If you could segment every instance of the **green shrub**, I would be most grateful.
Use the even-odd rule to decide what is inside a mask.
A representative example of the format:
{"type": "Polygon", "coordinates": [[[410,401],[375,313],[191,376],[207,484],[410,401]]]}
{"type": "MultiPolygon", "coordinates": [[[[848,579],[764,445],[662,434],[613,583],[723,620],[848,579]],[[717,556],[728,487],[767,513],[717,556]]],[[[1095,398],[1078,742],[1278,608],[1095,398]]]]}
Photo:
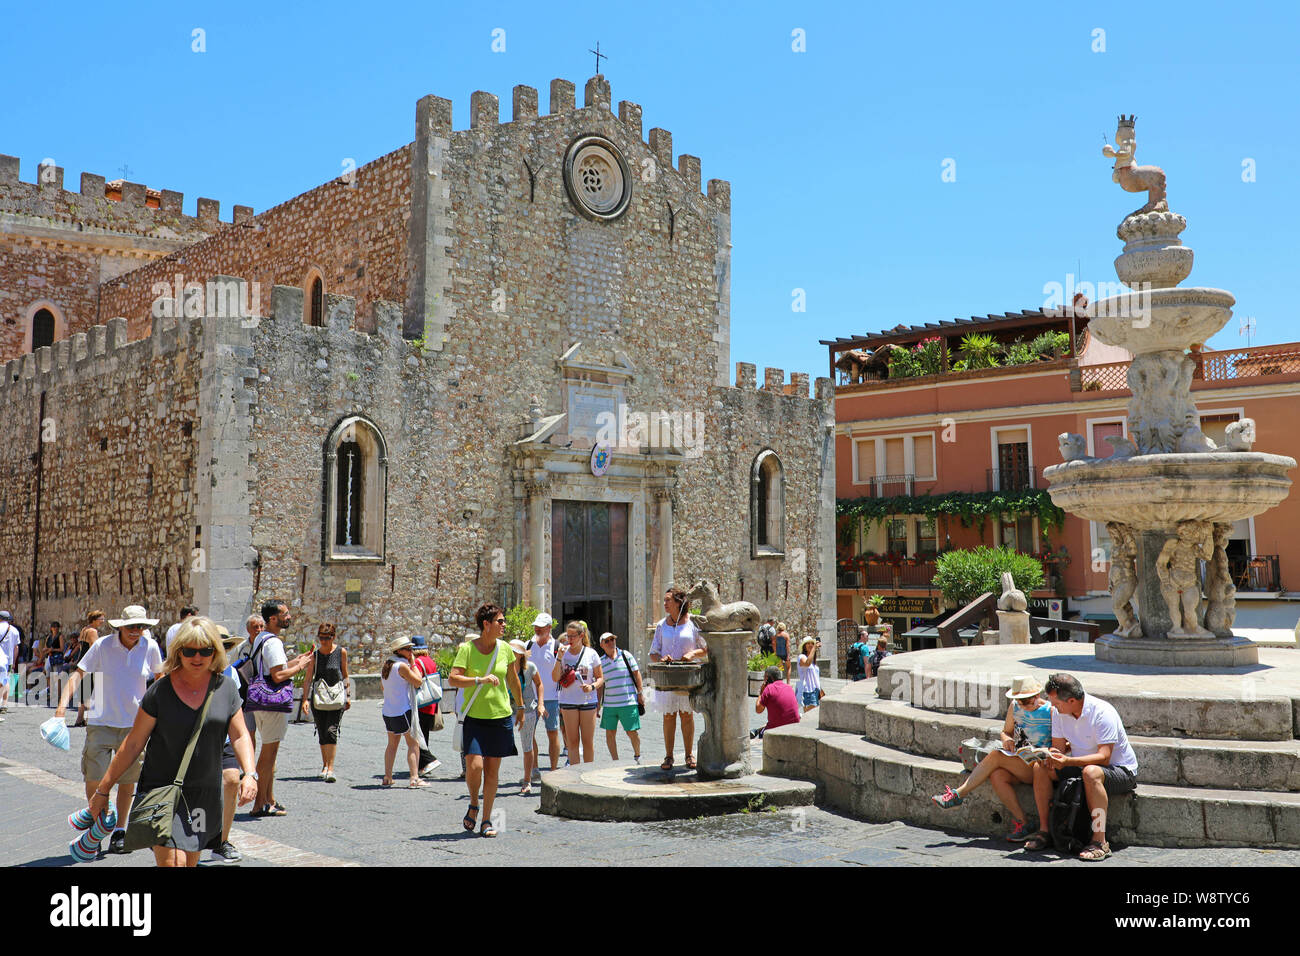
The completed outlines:
{"type": "Polygon", "coordinates": [[[941,591],[948,605],[959,609],[989,591],[998,596],[1001,592],[1001,573],[1010,572],[1017,588],[1027,593],[1042,586],[1044,578],[1041,563],[1032,556],[1019,553],[1008,548],[993,548],[982,546],[975,549],[955,550],[938,556],[933,582],[941,591]]]}
{"type": "Polygon", "coordinates": [[[1000,348],[991,334],[985,333],[969,333],[962,338],[959,349],[965,363],[965,367],[971,369],[993,368],[999,366],[998,355],[1000,348]]]}
{"type": "Polygon", "coordinates": [[[759,654],[749,658],[747,662],[747,669],[752,672],[760,672],[765,671],[768,666],[780,666],[780,658],[774,653],[768,654],[759,654]]]}
{"type": "Polygon", "coordinates": [[[506,614],[506,626],[503,639],[507,641],[516,640],[529,641],[534,637],[533,622],[542,611],[538,609],[525,604],[513,606],[506,614]]]}
{"type": "Polygon", "coordinates": [[[938,337],[932,337],[921,341],[910,349],[900,348],[892,351],[889,360],[889,378],[911,377],[940,374],[942,368],[942,340],[938,337]]]}
{"type": "Polygon", "coordinates": [[[1039,360],[1039,354],[1031,345],[1018,338],[1013,344],[1004,347],[1004,365],[1017,365],[1030,364],[1039,360]]]}
{"type": "Polygon", "coordinates": [[[1031,341],[1030,348],[1041,358],[1047,360],[1063,357],[1069,353],[1069,334],[1065,332],[1056,332],[1048,331],[1040,334],[1031,341]]]}
{"type": "Polygon", "coordinates": [[[436,651],[433,655],[433,659],[435,663],[441,679],[445,682],[450,673],[455,655],[455,648],[449,647],[445,647],[436,651]]]}

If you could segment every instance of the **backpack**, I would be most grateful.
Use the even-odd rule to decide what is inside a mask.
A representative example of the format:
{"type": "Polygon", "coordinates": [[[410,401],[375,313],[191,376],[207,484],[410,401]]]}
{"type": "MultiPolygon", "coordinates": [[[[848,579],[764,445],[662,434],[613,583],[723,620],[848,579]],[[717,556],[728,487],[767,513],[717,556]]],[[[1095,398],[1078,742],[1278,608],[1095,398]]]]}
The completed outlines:
{"type": "Polygon", "coordinates": [[[865,676],[865,670],[862,658],[862,653],[864,648],[862,642],[855,642],[849,649],[846,659],[846,668],[847,676],[851,679],[861,676],[865,676]]]}
{"type": "Polygon", "coordinates": [[[757,641],[760,652],[765,655],[773,653],[773,644],[774,630],[768,625],[764,624],[758,631],[757,636],[757,641]]]}
{"type": "Polygon", "coordinates": [[[1092,838],[1092,818],[1087,804],[1082,776],[1066,777],[1059,783],[1049,808],[1049,832],[1055,849],[1062,854],[1076,855],[1088,846],[1092,838]]]}

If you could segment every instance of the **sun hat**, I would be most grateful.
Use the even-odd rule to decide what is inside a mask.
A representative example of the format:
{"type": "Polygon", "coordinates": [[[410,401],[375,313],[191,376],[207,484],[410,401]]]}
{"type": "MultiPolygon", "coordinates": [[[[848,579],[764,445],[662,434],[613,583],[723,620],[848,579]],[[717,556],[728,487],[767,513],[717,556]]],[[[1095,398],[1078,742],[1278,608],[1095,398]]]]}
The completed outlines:
{"type": "Polygon", "coordinates": [[[813,636],[809,635],[802,640],[799,645],[801,649],[805,646],[811,643],[815,643],[817,639],[813,636]]]}
{"type": "Polygon", "coordinates": [[[155,626],[159,623],[158,619],[148,618],[146,610],[143,606],[131,605],[123,608],[123,617],[119,619],[110,619],[108,623],[112,628],[119,629],[129,626],[140,625],[150,627],[155,626]]]}
{"type": "Polygon", "coordinates": [[[0,619],[7,622],[12,620],[12,614],[8,611],[0,611],[0,619]]]}
{"type": "Polygon", "coordinates": [[[389,643],[388,652],[391,654],[395,654],[400,650],[407,648],[413,647],[414,645],[411,639],[407,637],[398,637],[389,643]]]}
{"type": "Polygon", "coordinates": [[[548,613],[542,612],[535,619],[532,624],[533,627],[549,627],[553,625],[553,618],[548,613]]]}
{"type": "Polygon", "coordinates": [[[527,648],[523,641],[517,639],[509,641],[509,645],[514,651],[516,655],[524,657],[528,656],[527,648]]]}
{"type": "Polygon", "coordinates": [[[223,647],[228,650],[244,642],[244,638],[236,635],[232,635],[224,625],[216,624],[216,629],[221,640],[223,647]]]}
{"type": "Polygon", "coordinates": [[[425,636],[420,635],[416,635],[411,638],[413,646],[417,648],[427,648],[428,646],[425,636]]]}
{"type": "Polygon", "coordinates": [[[1042,687],[1039,681],[1031,676],[1018,676],[1012,678],[1011,685],[1005,696],[1010,699],[1030,698],[1041,693],[1042,687]]]}

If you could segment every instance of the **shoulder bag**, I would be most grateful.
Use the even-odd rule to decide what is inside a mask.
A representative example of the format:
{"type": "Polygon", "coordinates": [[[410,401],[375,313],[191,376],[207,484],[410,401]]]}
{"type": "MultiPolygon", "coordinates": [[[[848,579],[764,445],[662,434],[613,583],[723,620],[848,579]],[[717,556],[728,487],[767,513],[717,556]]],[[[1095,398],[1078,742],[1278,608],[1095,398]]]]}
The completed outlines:
{"type": "MultiPolygon", "coordinates": [[[[628,654],[625,650],[621,652],[630,682],[631,680],[635,688],[636,682],[632,675],[632,669],[630,659],[628,654]]],[[[645,715],[645,707],[643,695],[638,688],[636,695],[638,713],[641,717],[645,715]]]]}
{"type": "Polygon", "coordinates": [[[423,676],[420,688],[416,691],[415,704],[417,710],[440,701],[443,695],[441,684],[436,668],[431,672],[427,672],[421,665],[420,669],[423,676]]]}
{"type": "Polygon", "coordinates": [[[210,681],[209,688],[183,757],[179,765],[173,784],[157,788],[137,797],[130,811],[126,834],[125,850],[130,851],[158,846],[173,846],[173,829],[184,800],[182,789],[183,783],[207,715],[213,692],[213,682],[210,681]]]}
{"type": "Polygon", "coordinates": [[[260,651],[253,658],[255,675],[248,687],[248,693],[244,709],[254,711],[280,712],[288,713],[292,710],[293,698],[293,683],[291,679],[278,683],[272,682],[262,671],[262,657],[260,651]]]}
{"type": "MultiPolygon", "coordinates": [[[[457,711],[457,723],[453,733],[453,749],[458,752],[463,752],[463,724],[483,687],[481,683],[470,696],[463,709],[457,711]]],[[[501,642],[498,640],[488,665],[486,673],[493,674],[501,642]]]]}
{"type": "MultiPolygon", "coordinates": [[[[311,707],[315,710],[326,712],[344,709],[346,702],[346,681],[341,680],[334,684],[327,684],[323,678],[317,677],[313,680],[311,699],[311,707]]],[[[316,656],[317,667],[315,672],[320,673],[320,664],[321,656],[318,650],[316,656]]]]}

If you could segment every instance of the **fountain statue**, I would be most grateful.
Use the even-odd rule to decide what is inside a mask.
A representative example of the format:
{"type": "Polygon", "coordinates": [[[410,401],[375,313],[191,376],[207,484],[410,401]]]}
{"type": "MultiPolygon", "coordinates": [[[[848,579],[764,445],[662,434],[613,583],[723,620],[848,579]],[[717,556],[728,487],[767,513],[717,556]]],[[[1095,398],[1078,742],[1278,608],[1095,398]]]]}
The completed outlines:
{"type": "Polygon", "coordinates": [[[1135,116],[1119,116],[1115,147],[1104,146],[1103,155],[1115,158],[1112,179],[1128,192],[1148,192],[1148,203],[1122,220],[1116,234],[1126,244],[1115,262],[1116,274],[1132,290],[1095,302],[1089,329],[1102,342],[1127,349],[1133,356],[1126,378],[1133,395],[1128,407],[1128,438],[1111,440],[1116,452],[1105,459],[1086,456],[1083,437],[1069,433],[1059,436],[1064,463],[1044,469],[1052,499],[1060,507],[1083,518],[1105,523],[1112,540],[1110,584],[1118,628],[1097,642],[1096,659],[1121,663],[1179,666],[1233,666],[1257,663],[1259,651],[1251,641],[1232,634],[1235,598],[1225,550],[1232,522],[1262,513],[1284,501],[1292,483],[1286,473],[1297,464],[1293,458],[1253,451],[1255,423],[1247,418],[1230,426],[1224,448],[1202,433],[1190,388],[1196,364],[1187,351],[1207,340],[1229,322],[1235,297],[1220,288],[1177,288],[1190,275],[1194,252],[1178,238],[1188,221],[1169,209],[1164,171],[1156,166],[1136,166],[1135,116]],[[1199,568],[1206,562],[1203,600],[1199,568]]]}

